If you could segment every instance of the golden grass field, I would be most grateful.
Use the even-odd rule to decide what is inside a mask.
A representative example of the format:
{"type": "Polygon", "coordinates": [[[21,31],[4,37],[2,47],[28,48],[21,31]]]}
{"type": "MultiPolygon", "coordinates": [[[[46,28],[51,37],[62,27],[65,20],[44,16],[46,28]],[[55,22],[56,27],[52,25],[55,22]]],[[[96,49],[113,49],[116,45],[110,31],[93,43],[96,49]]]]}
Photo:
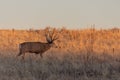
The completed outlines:
{"type": "Polygon", "coordinates": [[[42,59],[39,55],[33,54],[29,54],[27,53],[24,60],[23,61],[21,57],[16,57],[16,56],[19,52],[19,44],[23,42],[33,41],[37,41],[46,42],[44,34],[44,29],[36,30],[32,29],[28,30],[13,30],[15,29],[9,30],[0,30],[0,80],[120,80],[120,29],[118,28],[106,29],[100,29],[98,30],[93,28],[77,30],[71,30],[64,28],[60,28],[62,29],[56,29],[57,34],[60,38],[54,43],[58,46],[55,48],[51,48],[50,50],[43,54],[43,58],[42,59]]]}

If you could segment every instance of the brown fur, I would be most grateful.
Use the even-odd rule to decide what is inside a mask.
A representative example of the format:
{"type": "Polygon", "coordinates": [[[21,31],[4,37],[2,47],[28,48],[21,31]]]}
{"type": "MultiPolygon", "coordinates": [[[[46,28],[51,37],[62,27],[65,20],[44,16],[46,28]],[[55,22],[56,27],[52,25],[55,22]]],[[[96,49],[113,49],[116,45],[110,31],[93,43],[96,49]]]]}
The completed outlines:
{"type": "Polygon", "coordinates": [[[42,56],[42,54],[51,48],[51,44],[47,43],[35,42],[23,42],[25,43],[21,43],[19,48],[21,49],[19,49],[20,51],[18,55],[19,56],[23,54],[23,59],[25,55],[25,53],[30,52],[28,53],[33,53],[40,54],[41,58],[42,56]]]}
{"type": "Polygon", "coordinates": [[[53,39],[53,34],[54,34],[53,32],[51,36],[48,32],[49,36],[46,34],[46,37],[47,43],[37,42],[25,42],[20,44],[19,47],[19,51],[20,51],[18,55],[18,56],[23,55],[23,59],[24,59],[25,53],[30,52],[28,53],[33,53],[40,54],[41,58],[42,56],[42,54],[51,48],[54,43],[53,43],[57,38],[54,37],[53,39]],[[49,38],[48,39],[48,37],[49,37],[49,38]]]}

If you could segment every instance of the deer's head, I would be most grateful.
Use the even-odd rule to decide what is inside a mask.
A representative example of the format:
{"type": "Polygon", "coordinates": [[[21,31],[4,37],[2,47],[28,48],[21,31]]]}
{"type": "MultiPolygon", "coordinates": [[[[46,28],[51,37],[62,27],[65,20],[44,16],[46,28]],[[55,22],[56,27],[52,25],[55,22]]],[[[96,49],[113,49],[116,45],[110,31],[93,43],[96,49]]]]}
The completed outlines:
{"type": "Polygon", "coordinates": [[[47,30],[46,28],[45,35],[47,43],[51,45],[51,46],[55,46],[56,47],[55,43],[53,42],[58,39],[58,36],[55,28],[53,29],[48,28],[47,30]]]}

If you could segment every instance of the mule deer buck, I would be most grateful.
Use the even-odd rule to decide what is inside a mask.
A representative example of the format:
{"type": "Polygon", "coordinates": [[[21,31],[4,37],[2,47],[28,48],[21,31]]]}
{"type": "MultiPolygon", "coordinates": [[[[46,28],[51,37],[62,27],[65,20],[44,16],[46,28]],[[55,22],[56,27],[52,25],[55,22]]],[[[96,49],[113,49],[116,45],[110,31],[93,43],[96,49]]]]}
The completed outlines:
{"type": "Polygon", "coordinates": [[[45,35],[47,43],[46,41],[46,43],[40,42],[24,42],[20,44],[19,45],[19,51],[20,51],[18,55],[18,56],[22,55],[23,60],[25,56],[25,53],[31,53],[40,54],[41,58],[44,56],[42,56],[44,52],[45,52],[55,45],[54,42],[54,41],[58,39],[58,37],[59,36],[55,35],[55,29],[54,29],[51,31],[49,31],[49,28],[46,32],[45,30],[45,35]]]}

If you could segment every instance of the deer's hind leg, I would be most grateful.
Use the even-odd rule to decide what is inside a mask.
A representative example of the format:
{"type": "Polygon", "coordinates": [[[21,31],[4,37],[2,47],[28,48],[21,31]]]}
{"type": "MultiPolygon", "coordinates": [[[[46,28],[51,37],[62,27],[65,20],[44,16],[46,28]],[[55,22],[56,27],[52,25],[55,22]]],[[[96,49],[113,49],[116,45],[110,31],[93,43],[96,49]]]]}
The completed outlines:
{"type": "Polygon", "coordinates": [[[43,57],[42,53],[41,52],[40,55],[42,59],[43,57]]]}
{"type": "Polygon", "coordinates": [[[24,61],[25,53],[19,52],[19,54],[15,57],[18,57],[22,55],[22,58],[24,61]]]}
{"type": "Polygon", "coordinates": [[[22,53],[22,58],[24,61],[25,54],[26,53],[22,53]]]}
{"type": "Polygon", "coordinates": [[[22,54],[20,51],[19,54],[17,56],[23,55],[22,54]]]}

